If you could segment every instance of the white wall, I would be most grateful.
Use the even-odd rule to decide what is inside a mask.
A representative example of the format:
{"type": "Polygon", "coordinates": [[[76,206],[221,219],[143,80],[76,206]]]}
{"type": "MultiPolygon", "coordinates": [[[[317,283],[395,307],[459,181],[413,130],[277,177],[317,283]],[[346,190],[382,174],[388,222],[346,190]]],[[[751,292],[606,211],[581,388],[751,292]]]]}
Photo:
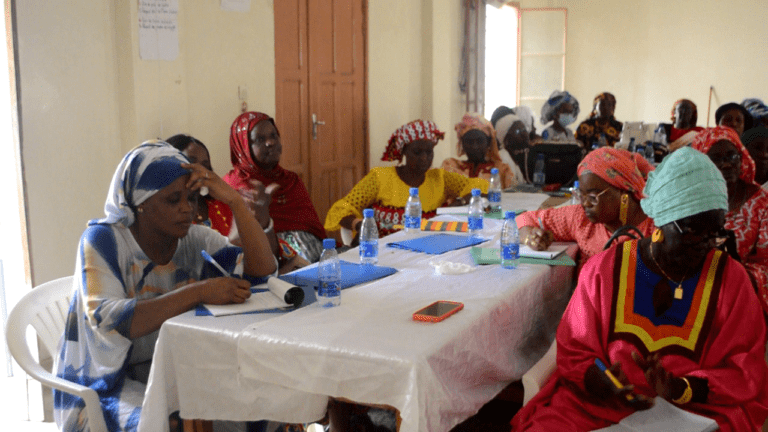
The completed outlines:
{"type": "MultiPolygon", "coordinates": [[[[237,86],[247,86],[249,109],[275,114],[273,0],[253,0],[248,13],[223,12],[216,1],[180,2],[179,23],[180,56],[173,62],[141,60],[137,51],[137,1],[114,0],[60,4],[38,0],[16,1],[21,91],[21,128],[34,284],[73,273],[77,243],[88,219],[100,217],[112,171],[126,151],[146,139],[187,132],[209,145],[215,170],[223,175],[229,168],[228,136],[230,123],[240,113],[237,86]]],[[[520,0],[523,7],[568,7],[566,87],[581,100],[583,120],[589,112],[592,98],[601,91],[612,91],[618,99],[616,115],[619,120],[667,121],[672,101],[687,96],[699,105],[700,126],[704,124],[709,86],[716,88],[711,111],[724,102],[755,96],[768,99],[768,83],[758,78],[766,69],[765,47],[768,40],[768,6],[764,0],[642,0],[520,0]]],[[[456,137],[452,127],[462,116],[465,105],[458,91],[459,63],[463,23],[462,0],[368,0],[368,79],[370,167],[385,164],[379,160],[390,134],[399,126],[418,117],[434,120],[447,136],[436,149],[434,166],[455,152],[456,137]]]]}

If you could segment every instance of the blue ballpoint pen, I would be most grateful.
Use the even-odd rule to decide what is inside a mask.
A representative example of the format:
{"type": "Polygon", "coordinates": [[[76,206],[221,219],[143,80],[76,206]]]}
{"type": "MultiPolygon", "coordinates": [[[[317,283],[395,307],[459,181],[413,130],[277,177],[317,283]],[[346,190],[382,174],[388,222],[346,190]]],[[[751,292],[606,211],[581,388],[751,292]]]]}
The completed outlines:
{"type": "Polygon", "coordinates": [[[215,267],[221,272],[223,276],[227,277],[231,277],[231,275],[219,264],[204,250],[202,250],[201,253],[204,259],[210,263],[215,267]]]}

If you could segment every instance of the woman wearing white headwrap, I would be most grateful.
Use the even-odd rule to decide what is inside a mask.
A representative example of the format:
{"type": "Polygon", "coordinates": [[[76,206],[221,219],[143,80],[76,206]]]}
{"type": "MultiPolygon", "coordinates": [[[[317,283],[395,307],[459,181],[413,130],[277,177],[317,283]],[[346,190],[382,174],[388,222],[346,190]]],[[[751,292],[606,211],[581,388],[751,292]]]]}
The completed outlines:
{"type": "MultiPolygon", "coordinates": [[[[93,388],[99,395],[109,431],[135,430],[141,410],[146,378],[159,328],[165,320],[193,308],[200,303],[218,304],[241,303],[250,296],[251,281],[223,276],[200,255],[204,249],[229,273],[236,276],[262,277],[275,272],[277,265],[264,232],[238,193],[212,172],[197,164],[191,164],[183,154],[165,142],[144,142],[125,156],[114,174],[105,206],[106,217],[91,221],[82,236],[77,259],[73,297],[59,354],[53,363],[56,376],[93,388]],[[226,238],[206,227],[192,225],[198,191],[205,186],[212,197],[228,204],[241,231],[242,249],[231,245],[226,238]]],[[[54,392],[55,419],[63,431],[81,431],[89,429],[80,399],[61,392],[54,392]]]]}
{"type": "Polygon", "coordinates": [[[524,165],[526,156],[531,147],[530,142],[530,130],[522,118],[515,114],[515,110],[503,106],[494,111],[492,118],[492,123],[496,132],[496,139],[500,146],[499,155],[503,163],[507,164],[511,169],[514,176],[514,184],[523,184],[528,182],[520,167],[524,165]]]}

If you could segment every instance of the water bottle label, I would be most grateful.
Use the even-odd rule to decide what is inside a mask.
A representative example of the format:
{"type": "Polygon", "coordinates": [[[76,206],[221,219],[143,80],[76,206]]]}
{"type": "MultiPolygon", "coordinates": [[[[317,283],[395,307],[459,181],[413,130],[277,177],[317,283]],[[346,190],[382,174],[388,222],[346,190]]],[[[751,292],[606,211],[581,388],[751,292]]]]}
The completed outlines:
{"type": "Polygon", "coordinates": [[[545,174],[543,173],[534,173],[533,178],[533,182],[540,185],[545,183],[545,174]]]}
{"type": "Polygon", "coordinates": [[[502,260],[517,260],[519,257],[519,244],[507,244],[502,247],[502,260]]]}
{"type": "Polygon", "coordinates": [[[405,219],[404,224],[405,228],[412,229],[420,229],[421,223],[421,217],[419,216],[408,216],[406,215],[404,219],[405,219]]]}
{"type": "Polygon", "coordinates": [[[322,297],[334,297],[340,295],[340,280],[321,280],[320,285],[318,289],[318,295],[322,297]]]}
{"type": "Polygon", "coordinates": [[[377,257],[378,253],[378,241],[361,241],[360,243],[359,250],[360,256],[366,258],[373,258],[377,257]]]}
{"type": "Polygon", "coordinates": [[[472,216],[468,218],[468,229],[471,231],[478,230],[482,230],[483,228],[483,217],[472,216]]]}
{"type": "Polygon", "coordinates": [[[488,199],[490,203],[500,203],[501,201],[501,192],[497,191],[489,191],[488,195],[488,199]]]}

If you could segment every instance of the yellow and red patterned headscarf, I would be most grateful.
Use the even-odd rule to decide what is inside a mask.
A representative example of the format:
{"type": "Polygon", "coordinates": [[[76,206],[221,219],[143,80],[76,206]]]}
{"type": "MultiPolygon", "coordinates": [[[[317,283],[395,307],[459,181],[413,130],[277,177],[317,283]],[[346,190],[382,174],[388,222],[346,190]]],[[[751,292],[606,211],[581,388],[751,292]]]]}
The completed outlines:
{"type": "Polygon", "coordinates": [[[477,113],[466,113],[460,122],[455,125],[455,129],[458,138],[457,151],[459,156],[463,155],[464,151],[462,143],[463,136],[468,132],[474,130],[479,130],[489,137],[490,141],[490,145],[486,154],[486,158],[496,162],[501,160],[498,149],[498,145],[496,139],[496,134],[491,122],[486,119],[481,115],[477,113]]]}
{"type": "Polygon", "coordinates": [[[585,173],[591,173],[596,175],[619,190],[626,191],[632,194],[638,202],[642,197],[648,173],[654,170],[653,166],[639,154],[620,149],[609,147],[602,147],[588,153],[578,166],[578,175],[585,173]]]}
{"type": "Polygon", "coordinates": [[[706,154],[714,144],[722,140],[730,142],[734,145],[741,155],[741,170],[740,179],[750,184],[755,182],[755,164],[748,151],[739,138],[738,133],[731,128],[726,126],[718,126],[713,128],[707,129],[699,133],[695,136],[691,145],[692,148],[706,154]]]}
{"type": "Polygon", "coordinates": [[[397,129],[391,136],[381,159],[383,161],[402,161],[404,148],[408,144],[414,141],[421,140],[427,140],[432,142],[435,146],[439,140],[444,139],[444,133],[438,129],[435,123],[427,120],[415,120],[404,125],[397,129]]]}

